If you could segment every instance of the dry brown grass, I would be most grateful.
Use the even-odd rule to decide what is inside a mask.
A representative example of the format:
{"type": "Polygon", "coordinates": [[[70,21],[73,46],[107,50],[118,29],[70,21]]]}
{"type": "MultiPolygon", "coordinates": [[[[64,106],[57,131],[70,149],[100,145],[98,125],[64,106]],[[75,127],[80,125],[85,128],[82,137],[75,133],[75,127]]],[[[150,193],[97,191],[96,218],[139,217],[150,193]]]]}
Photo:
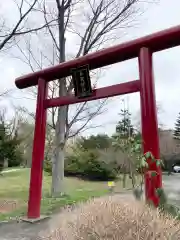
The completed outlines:
{"type": "Polygon", "coordinates": [[[47,233],[43,232],[44,238],[42,239],[57,240],[121,240],[119,239],[126,240],[162,240],[166,239],[171,240],[175,240],[180,239],[180,223],[167,216],[161,216],[158,211],[152,209],[141,203],[136,201],[130,197],[127,196],[124,198],[117,196],[105,197],[89,201],[88,203],[79,205],[78,207],[72,210],[71,209],[67,209],[53,220],[50,227],[51,232],[48,237],[49,229],[47,233]]]}
{"type": "Polygon", "coordinates": [[[0,199],[0,214],[7,213],[14,211],[22,206],[22,202],[21,204],[20,201],[12,199],[0,199]]]}

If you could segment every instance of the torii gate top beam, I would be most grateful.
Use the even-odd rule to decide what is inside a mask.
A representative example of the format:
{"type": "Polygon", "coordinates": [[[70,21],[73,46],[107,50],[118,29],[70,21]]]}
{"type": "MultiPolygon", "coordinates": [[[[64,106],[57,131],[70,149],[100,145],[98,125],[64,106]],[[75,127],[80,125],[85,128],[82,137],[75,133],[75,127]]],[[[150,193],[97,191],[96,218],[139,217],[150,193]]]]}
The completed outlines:
{"type": "Polygon", "coordinates": [[[33,73],[17,78],[15,81],[16,86],[21,89],[37,85],[39,78],[43,78],[47,81],[52,81],[59,78],[66,77],[70,75],[70,69],[88,64],[90,70],[98,68],[119,62],[137,57],[141,48],[146,47],[150,49],[152,53],[163,50],[180,45],[180,25],[175,27],[171,28],[134,40],[105,49],[84,56],[67,62],[62,63],[58,65],[33,73]]]}

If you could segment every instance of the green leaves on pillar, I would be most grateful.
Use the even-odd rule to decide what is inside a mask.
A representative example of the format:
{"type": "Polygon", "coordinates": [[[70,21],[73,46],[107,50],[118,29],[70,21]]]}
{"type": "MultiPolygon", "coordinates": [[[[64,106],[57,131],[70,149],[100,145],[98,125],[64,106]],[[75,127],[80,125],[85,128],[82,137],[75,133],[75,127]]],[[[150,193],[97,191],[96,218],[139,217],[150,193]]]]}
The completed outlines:
{"type": "Polygon", "coordinates": [[[156,166],[164,166],[164,164],[162,160],[161,159],[157,159],[156,162],[156,166]]]}
{"type": "Polygon", "coordinates": [[[154,163],[155,159],[152,153],[149,151],[150,152],[146,152],[144,155],[146,159],[151,159],[152,163],[153,161],[154,163]]]}
{"type": "Polygon", "coordinates": [[[144,155],[146,159],[150,158],[151,156],[151,152],[146,152],[144,155]]]}
{"type": "Polygon", "coordinates": [[[141,158],[140,166],[144,168],[144,167],[148,167],[148,163],[146,162],[146,158],[144,157],[141,158]]]}
{"type": "Polygon", "coordinates": [[[157,172],[156,171],[152,171],[154,172],[151,172],[151,176],[153,177],[157,176],[157,172]]]}
{"type": "Polygon", "coordinates": [[[161,164],[159,160],[156,160],[156,166],[160,166],[161,164]]]}
{"type": "Polygon", "coordinates": [[[160,202],[159,201],[159,206],[160,208],[164,208],[164,205],[168,204],[167,203],[167,197],[163,188],[157,188],[156,191],[156,193],[159,198],[160,202]]]}

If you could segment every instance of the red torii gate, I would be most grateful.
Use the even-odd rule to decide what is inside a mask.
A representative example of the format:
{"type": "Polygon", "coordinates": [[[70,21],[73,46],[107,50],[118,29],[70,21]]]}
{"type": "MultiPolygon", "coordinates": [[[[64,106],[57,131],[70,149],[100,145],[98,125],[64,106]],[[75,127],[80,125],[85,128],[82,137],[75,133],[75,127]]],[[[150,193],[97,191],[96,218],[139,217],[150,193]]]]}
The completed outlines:
{"type": "MultiPolygon", "coordinates": [[[[144,154],[150,150],[157,160],[160,158],[159,148],[158,129],[156,108],[153,72],[152,55],[155,52],[159,51],[180,45],[180,25],[136,40],[131,41],[109,48],[66,62],[60,64],[37,72],[26,75],[15,80],[16,86],[21,89],[38,85],[38,91],[36,113],[34,139],[31,173],[28,208],[28,219],[35,219],[40,217],[40,210],[42,186],[42,170],[44,155],[45,139],[46,117],[47,108],[72,104],[125,94],[136,92],[140,92],[142,129],[143,145],[144,154]],[[137,56],[139,60],[139,68],[140,78],[141,79],[129,82],[101,88],[93,90],[92,96],[82,99],[80,99],[74,96],[67,96],[51,99],[47,99],[48,82],[71,75],[71,69],[85,65],[89,65],[90,70],[98,68],[126,60],[136,58],[137,56]]],[[[145,190],[146,199],[154,202],[155,206],[158,206],[159,199],[154,189],[162,187],[162,175],[160,167],[156,165],[156,162],[149,162],[149,168],[145,176],[145,190]],[[157,175],[152,179],[149,174],[150,171],[156,171],[157,175]]]]}

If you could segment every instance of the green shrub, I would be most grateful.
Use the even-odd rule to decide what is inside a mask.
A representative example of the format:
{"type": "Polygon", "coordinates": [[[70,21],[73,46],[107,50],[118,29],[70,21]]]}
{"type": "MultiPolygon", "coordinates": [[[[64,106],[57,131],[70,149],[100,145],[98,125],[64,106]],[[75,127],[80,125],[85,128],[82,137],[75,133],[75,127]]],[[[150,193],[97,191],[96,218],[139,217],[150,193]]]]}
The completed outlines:
{"type": "Polygon", "coordinates": [[[45,172],[46,172],[50,175],[52,175],[52,164],[50,160],[49,159],[45,159],[43,164],[44,164],[43,168],[45,172]]]}
{"type": "Polygon", "coordinates": [[[82,177],[86,179],[93,180],[98,180],[103,181],[115,179],[117,177],[117,173],[115,169],[115,167],[112,163],[108,163],[99,160],[99,156],[97,151],[89,150],[90,151],[85,151],[80,153],[79,156],[78,163],[77,165],[79,168],[78,174],[82,177]]]}
{"type": "Polygon", "coordinates": [[[0,175],[1,173],[2,172],[4,168],[4,165],[1,161],[0,164],[0,175]]]}
{"type": "MultiPolygon", "coordinates": [[[[99,160],[99,155],[97,151],[95,150],[91,150],[87,151],[84,151],[74,152],[74,154],[66,156],[65,160],[64,171],[65,176],[73,176],[89,180],[96,180],[101,181],[112,180],[116,178],[117,176],[116,166],[112,163],[107,163],[99,160]]],[[[44,166],[44,170],[50,174],[52,174],[51,166],[51,162],[47,160],[45,160],[44,166]]]]}
{"type": "Polygon", "coordinates": [[[23,155],[19,148],[15,149],[13,150],[15,151],[12,151],[9,157],[8,162],[8,167],[15,167],[19,166],[23,163],[24,159],[23,160],[23,155]]]}
{"type": "Polygon", "coordinates": [[[4,123],[0,123],[0,154],[1,170],[5,160],[7,158],[9,167],[13,167],[18,166],[22,163],[23,159],[22,153],[21,152],[19,148],[19,145],[21,141],[17,138],[17,136],[16,134],[13,138],[10,133],[9,135],[9,130],[7,126],[6,127],[4,123]]]}
{"type": "Polygon", "coordinates": [[[82,166],[80,165],[83,165],[80,160],[79,161],[78,155],[72,154],[74,155],[68,155],[65,159],[65,176],[79,176],[77,175],[81,176],[82,170],[82,166]]]}

